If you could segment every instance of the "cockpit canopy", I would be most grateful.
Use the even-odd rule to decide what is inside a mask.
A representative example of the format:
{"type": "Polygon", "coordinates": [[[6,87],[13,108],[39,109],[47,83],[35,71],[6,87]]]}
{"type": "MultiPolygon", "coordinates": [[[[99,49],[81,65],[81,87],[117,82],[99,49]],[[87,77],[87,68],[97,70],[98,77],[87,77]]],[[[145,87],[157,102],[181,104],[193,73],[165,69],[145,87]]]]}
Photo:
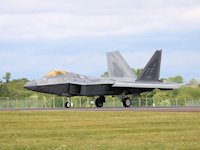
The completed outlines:
{"type": "Polygon", "coordinates": [[[45,77],[55,77],[61,75],[63,75],[67,73],[66,71],[58,70],[52,70],[54,71],[50,71],[45,77]]]}

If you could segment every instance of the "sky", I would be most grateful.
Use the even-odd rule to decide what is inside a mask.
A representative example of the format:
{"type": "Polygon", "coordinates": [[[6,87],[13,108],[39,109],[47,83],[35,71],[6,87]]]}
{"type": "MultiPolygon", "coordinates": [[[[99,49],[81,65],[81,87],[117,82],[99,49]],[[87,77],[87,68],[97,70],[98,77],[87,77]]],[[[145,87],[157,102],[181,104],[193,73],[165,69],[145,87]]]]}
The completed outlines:
{"type": "Polygon", "coordinates": [[[134,68],[143,68],[156,50],[162,49],[161,79],[178,75],[182,75],[186,83],[193,78],[200,80],[200,0],[117,0],[58,0],[27,0],[22,2],[21,0],[0,0],[0,79],[4,76],[6,72],[11,72],[13,79],[25,77],[31,80],[43,77],[47,73],[52,70],[64,70],[80,74],[99,77],[107,70],[106,56],[106,52],[114,51],[118,50],[125,58],[130,66],[134,68]]]}

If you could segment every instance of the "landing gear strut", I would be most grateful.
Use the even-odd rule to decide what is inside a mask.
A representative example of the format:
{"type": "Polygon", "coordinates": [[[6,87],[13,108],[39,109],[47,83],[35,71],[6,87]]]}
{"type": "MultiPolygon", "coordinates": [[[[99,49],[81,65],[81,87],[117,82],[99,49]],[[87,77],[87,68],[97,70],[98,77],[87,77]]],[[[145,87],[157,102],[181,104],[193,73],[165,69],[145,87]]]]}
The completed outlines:
{"type": "Polygon", "coordinates": [[[96,99],[95,103],[96,107],[102,107],[104,102],[105,102],[105,97],[104,96],[100,96],[100,97],[96,99]]]}

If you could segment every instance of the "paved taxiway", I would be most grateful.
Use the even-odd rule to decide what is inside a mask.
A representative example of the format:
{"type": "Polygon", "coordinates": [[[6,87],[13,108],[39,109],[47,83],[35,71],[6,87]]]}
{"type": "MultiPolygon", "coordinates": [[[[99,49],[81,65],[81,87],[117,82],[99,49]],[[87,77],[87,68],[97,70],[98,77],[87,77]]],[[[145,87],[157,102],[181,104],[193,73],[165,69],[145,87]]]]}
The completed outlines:
{"type": "Polygon", "coordinates": [[[200,112],[200,107],[191,106],[189,107],[142,107],[120,108],[122,107],[118,108],[67,108],[69,109],[65,108],[28,108],[10,109],[0,109],[0,111],[130,111],[151,112],[200,112]]]}

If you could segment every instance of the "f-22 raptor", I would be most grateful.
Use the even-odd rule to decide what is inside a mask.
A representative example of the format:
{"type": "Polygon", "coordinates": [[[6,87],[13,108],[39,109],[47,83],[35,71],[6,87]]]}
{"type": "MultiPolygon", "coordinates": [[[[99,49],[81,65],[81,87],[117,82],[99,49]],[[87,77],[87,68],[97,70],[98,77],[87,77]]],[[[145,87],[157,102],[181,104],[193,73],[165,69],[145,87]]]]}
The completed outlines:
{"type": "Polygon", "coordinates": [[[108,77],[95,78],[64,71],[55,71],[49,72],[46,76],[39,80],[34,80],[25,84],[24,88],[34,91],[45,93],[56,94],[54,95],[64,96],[68,97],[68,101],[65,104],[66,108],[71,107],[71,102],[70,98],[74,96],[86,96],[91,97],[98,96],[95,101],[96,107],[102,107],[105,102],[105,96],[107,95],[118,96],[123,104],[124,107],[131,107],[131,99],[127,96],[131,94],[134,95],[138,95],[143,92],[151,91],[155,89],[166,90],[170,90],[179,88],[181,84],[171,83],[166,83],[160,80],[159,79],[160,74],[161,58],[162,50],[157,50],[148,62],[140,76],[137,78],[125,60],[118,51],[112,52],[107,53],[108,77]]]}

